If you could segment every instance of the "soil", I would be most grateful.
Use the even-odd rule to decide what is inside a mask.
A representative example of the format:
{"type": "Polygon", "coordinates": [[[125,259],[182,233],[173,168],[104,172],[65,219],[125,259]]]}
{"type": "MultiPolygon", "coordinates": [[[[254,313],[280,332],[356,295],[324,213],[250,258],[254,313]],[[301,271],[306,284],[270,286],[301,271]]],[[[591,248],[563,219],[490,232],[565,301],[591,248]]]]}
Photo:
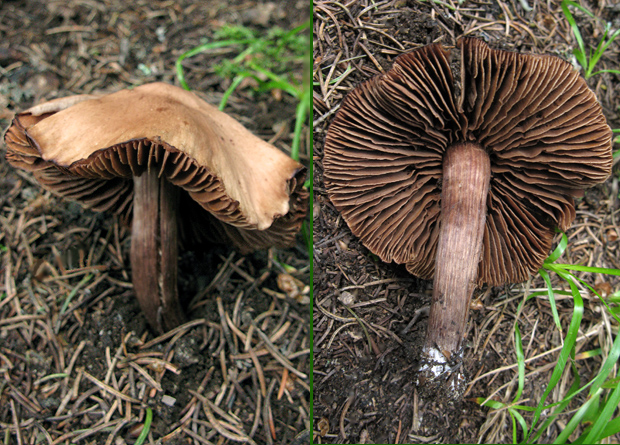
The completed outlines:
{"type": "MultiPolygon", "coordinates": [[[[558,353],[532,358],[561,344],[561,337],[554,325],[549,303],[544,297],[530,300],[518,315],[518,306],[526,292],[544,289],[544,281],[537,275],[525,283],[477,290],[474,295],[465,350],[464,367],[470,381],[463,398],[454,402],[436,393],[422,393],[415,385],[419,355],[426,330],[425,308],[429,306],[432,283],[409,275],[404,266],[383,263],[354,236],[329,199],[323,183],[323,145],[327,129],[346,93],[362,82],[389,69],[397,55],[435,41],[452,47],[460,36],[480,37],[494,48],[555,55],[571,61],[574,38],[560,8],[560,1],[463,1],[430,2],[413,0],[337,2],[325,0],[315,2],[314,33],[314,225],[313,410],[315,443],[513,443],[511,419],[504,410],[494,411],[479,404],[485,397],[511,404],[516,388],[514,325],[517,316],[528,362],[525,388],[519,403],[535,406],[543,393],[558,353]],[[534,9],[525,12],[521,3],[527,3],[534,9]],[[409,330],[405,329],[414,317],[418,319],[409,330]]],[[[617,172],[604,184],[590,189],[577,204],[577,218],[568,233],[569,246],[561,262],[614,268],[619,265],[617,233],[617,172]]],[[[596,94],[611,128],[620,128],[620,76],[607,73],[591,77],[587,83],[596,94]]],[[[606,21],[616,29],[620,26],[620,12],[614,2],[580,2],[603,20],[595,22],[580,14],[575,14],[587,44],[597,45],[606,21]]],[[[600,329],[601,303],[586,290],[583,332],[600,329]]],[[[618,69],[620,42],[615,41],[596,68],[618,69]]],[[[618,290],[618,280],[583,273],[580,277],[599,289],[618,290]]],[[[541,443],[552,443],[570,417],[560,416],[540,438],[541,443]]],[[[590,378],[601,359],[578,360],[577,365],[583,383],[590,378]]],[[[566,329],[573,310],[570,298],[559,300],[560,318],[566,329]]],[[[580,351],[600,347],[599,339],[591,335],[578,345],[580,351]]],[[[562,386],[547,401],[561,400],[572,379],[566,374],[562,386]]],[[[578,408],[584,399],[571,402],[578,408]]],[[[557,288],[567,285],[554,281],[557,288]]]]}
{"type": "MultiPolygon", "coordinates": [[[[290,249],[272,249],[243,256],[222,245],[204,251],[183,245],[179,260],[179,287],[190,321],[162,337],[149,329],[133,294],[129,261],[129,229],[116,217],[89,211],[42,190],[30,175],[11,168],[4,159],[5,146],[0,151],[0,426],[4,443],[64,443],[117,444],[134,443],[143,429],[149,433],[144,443],[188,444],[226,443],[240,439],[259,444],[306,442],[310,425],[309,260],[302,236],[290,249]],[[151,428],[145,427],[152,412],[151,428]]],[[[0,2],[0,127],[6,130],[14,114],[44,100],[75,94],[113,91],[159,80],[176,85],[175,61],[182,53],[213,38],[214,32],[226,24],[242,25],[263,35],[275,26],[290,31],[310,18],[307,1],[152,1],[28,0],[0,2]]],[[[296,103],[288,94],[258,93],[247,83],[232,95],[225,110],[256,134],[290,154],[296,103]]],[[[206,101],[217,105],[232,80],[218,76],[211,66],[238,55],[240,47],[227,47],[198,55],[184,62],[187,84],[206,101]]],[[[309,129],[303,129],[301,162],[310,161],[309,129]]],[[[303,62],[288,67],[296,82],[303,82],[303,62]]]]}

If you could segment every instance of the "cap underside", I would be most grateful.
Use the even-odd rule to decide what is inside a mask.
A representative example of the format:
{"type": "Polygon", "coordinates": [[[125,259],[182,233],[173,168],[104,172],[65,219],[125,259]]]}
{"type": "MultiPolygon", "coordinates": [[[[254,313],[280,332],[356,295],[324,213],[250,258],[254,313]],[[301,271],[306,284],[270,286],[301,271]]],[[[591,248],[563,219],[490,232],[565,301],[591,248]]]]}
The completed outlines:
{"type": "Polygon", "coordinates": [[[583,195],[583,190],[606,179],[611,171],[611,133],[594,94],[570,64],[556,57],[527,55],[492,49],[478,39],[464,38],[459,41],[460,67],[455,70],[451,54],[438,44],[429,45],[397,58],[391,70],[364,83],[347,95],[326,136],[324,161],[325,181],[330,198],[352,230],[370,250],[383,260],[406,264],[411,273],[424,278],[432,278],[441,217],[440,210],[443,155],[448,147],[459,142],[476,142],[489,153],[491,160],[491,180],[482,253],[477,281],[494,285],[522,281],[539,268],[549,252],[556,227],[566,231],[575,217],[574,198],[583,195]]]}

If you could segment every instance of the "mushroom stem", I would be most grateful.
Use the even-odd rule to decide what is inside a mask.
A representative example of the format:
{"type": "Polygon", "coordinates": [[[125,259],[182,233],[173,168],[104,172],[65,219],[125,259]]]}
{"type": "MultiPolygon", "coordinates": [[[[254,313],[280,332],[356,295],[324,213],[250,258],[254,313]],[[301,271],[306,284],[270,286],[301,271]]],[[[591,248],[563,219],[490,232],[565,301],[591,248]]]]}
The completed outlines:
{"type": "Polygon", "coordinates": [[[177,292],[177,215],[178,189],[165,179],[158,176],[158,170],[154,168],[146,170],[142,175],[134,177],[134,191],[131,250],[132,279],[137,299],[151,326],[160,333],[167,331],[179,325],[184,319],[177,292]]]}
{"type": "Polygon", "coordinates": [[[449,147],[445,154],[443,164],[443,177],[441,201],[441,223],[437,251],[433,292],[425,343],[423,348],[421,373],[426,374],[425,379],[433,379],[459,365],[461,361],[461,345],[465,331],[471,297],[477,280],[477,274],[484,234],[486,215],[486,204],[491,174],[489,154],[477,144],[471,143],[460,143],[449,147]]]}

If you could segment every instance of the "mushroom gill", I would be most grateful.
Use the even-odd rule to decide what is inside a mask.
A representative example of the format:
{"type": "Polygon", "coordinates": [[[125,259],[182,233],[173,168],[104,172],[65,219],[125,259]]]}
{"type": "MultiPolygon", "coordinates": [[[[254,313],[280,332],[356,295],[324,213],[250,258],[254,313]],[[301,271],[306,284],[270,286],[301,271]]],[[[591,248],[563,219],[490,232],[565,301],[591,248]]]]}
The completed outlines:
{"type": "MultiPolygon", "coordinates": [[[[421,381],[449,376],[460,363],[470,300],[475,284],[497,285],[522,281],[540,268],[550,249],[556,227],[566,231],[575,217],[574,198],[584,195],[582,190],[605,180],[611,172],[611,133],[594,94],[570,64],[554,56],[529,55],[491,49],[479,39],[461,38],[455,55],[437,44],[428,45],[398,57],[389,72],[366,81],[347,95],[327,133],[324,154],[325,183],[330,198],[356,236],[383,261],[405,264],[409,272],[426,280],[434,276],[433,295],[421,367],[421,381]]],[[[464,379],[457,371],[452,377],[456,389],[464,379]]]]}

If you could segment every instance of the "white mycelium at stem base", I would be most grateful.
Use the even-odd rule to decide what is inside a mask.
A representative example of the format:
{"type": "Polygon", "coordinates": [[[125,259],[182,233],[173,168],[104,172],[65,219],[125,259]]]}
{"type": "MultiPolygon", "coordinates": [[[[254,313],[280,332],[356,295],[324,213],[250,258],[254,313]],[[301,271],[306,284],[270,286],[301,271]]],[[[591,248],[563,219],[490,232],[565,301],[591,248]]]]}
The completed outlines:
{"type": "Polygon", "coordinates": [[[475,286],[483,239],[487,207],[486,202],[489,189],[491,169],[489,156],[483,148],[473,143],[460,143],[449,147],[444,156],[441,204],[441,221],[436,260],[433,294],[425,343],[423,350],[421,371],[426,379],[431,379],[448,370],[452,363],[460,363],[460,357],[471,297],[475,286]]]}

